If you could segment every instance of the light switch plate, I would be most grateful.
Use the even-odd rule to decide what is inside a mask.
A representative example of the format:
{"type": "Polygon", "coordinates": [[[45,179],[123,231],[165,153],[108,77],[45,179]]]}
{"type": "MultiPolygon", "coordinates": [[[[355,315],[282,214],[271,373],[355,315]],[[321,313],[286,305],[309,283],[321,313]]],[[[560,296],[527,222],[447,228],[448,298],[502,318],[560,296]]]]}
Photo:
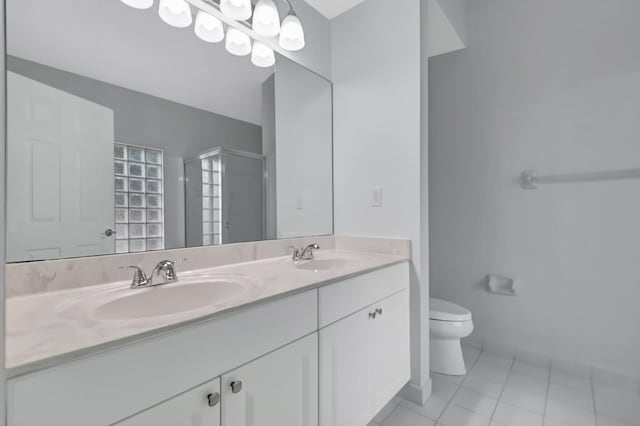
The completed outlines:
{"type": "Polygon", "coordinates": [[[382,205],[382,187],[380,186],[376,186],[372,188],[371,193],[371,206],[374,207],[381,207],[382,205]]]}

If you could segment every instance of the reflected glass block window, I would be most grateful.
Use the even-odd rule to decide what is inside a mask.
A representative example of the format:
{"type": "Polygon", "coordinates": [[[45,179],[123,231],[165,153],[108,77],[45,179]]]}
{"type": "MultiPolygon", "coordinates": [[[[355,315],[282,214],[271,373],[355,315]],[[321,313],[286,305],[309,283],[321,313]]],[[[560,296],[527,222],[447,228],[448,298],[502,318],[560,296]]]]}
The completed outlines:
{"type": "Polygon", "coordinates": [[[116,232],[116,253],[125,253],[164,249],[164,213],[163,190],[163,154],[161,150],[116,143],[114,147],[115,175],[115,210],[116,232]]]}
{"type": "Polygon", "coordinates": [[[221,205],[220,156],[213,156],[201,160],[202,162],[202,184],[203,220],[203,244],[204,246],[221,244],[221,205]]]}

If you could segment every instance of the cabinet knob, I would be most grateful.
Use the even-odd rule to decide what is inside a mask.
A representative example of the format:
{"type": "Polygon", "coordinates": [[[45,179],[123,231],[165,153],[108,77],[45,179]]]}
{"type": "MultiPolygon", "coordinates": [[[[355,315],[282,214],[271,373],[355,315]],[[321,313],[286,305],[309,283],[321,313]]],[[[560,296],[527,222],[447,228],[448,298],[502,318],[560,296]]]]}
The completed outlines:
{"type": "Polygon", "coordinates": [[[208,405],[211,407],[215,407],[220,401],[220,394],[218,393],[214,393],[212,394],[208,394],[207,397],[208,405]]]}
{"type": "Polygon", "coordinates": [[[375,319],[377,315],[378,314],[374,311],[375,312],[370,312],[369,315],[369,319],[375,319]]]}
{"type": "Polygon", "coordinates": [[[378,314],[377,315],[381,316],[383,314],[383,310],[382,308],[378,308],[374,311],[378,314]]]}
{"type": "Polygon", "coordinates": [[[243,386],[242,381],[234,381],[230,383],[230,386],[233,393],[235,394],[239,393],[242,389],[243,386]]]}

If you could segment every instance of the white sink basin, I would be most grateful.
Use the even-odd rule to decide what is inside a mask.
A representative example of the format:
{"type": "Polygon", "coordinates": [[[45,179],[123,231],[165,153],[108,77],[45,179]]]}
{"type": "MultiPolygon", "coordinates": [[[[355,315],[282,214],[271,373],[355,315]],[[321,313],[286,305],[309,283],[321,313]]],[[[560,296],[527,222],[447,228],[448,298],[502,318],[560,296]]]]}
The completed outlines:
{"type": "Polygon", "coordinates": [[[329,259],[316,259],[298,262],[294,266],[299,269],[315,271],[334,270],[342,269],[348,266],[351,262],[347,259],[335,258],[329,259]]]}
{"type": "Polygon", "coordinates": [[[367,261],[371,259],[371,256],[366,254],[343,252],[318,252],[314,259],[292,262],[295,268],[302,270],[317,272],[328,271],[339,271],[346,268],[355,268],[360,267],[367,261]]]}
{"type": "Polygon", "coordinates": [[[246,277],[236,276],[203,275],[180,278],[178,282],[152,287],[134,289],[121,287],[76,300],[68,306],[62,310],[62,315],[76,319],[91,318],[98,320],[131,320],[149,318],[188,313],[230,302],[246,294],[250,289],[255,287],[255,283],[246,277]]]}

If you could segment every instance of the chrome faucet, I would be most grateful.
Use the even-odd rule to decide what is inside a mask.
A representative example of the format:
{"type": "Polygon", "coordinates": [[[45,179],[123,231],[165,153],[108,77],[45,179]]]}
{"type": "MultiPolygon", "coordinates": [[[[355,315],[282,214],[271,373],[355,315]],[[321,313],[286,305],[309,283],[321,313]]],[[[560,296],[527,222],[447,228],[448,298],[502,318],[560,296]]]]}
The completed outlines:
{"type": "Polygon", "coordinates": [[[320,250],[320,245],[313,243],[315,244],[311,244],[304,248],[294,249],[293,258],[294,261],[308,260],[312,260],[314,258],[313,254],[313,250],[320,250]]]}
{"type": "Polygon", "coordinates": [[[148,279],[146,275],[142,269],[136,266],[121,266],[120,269],[134,269],[134,275],[130,287],[133,288],[137,288],[146,287],[151,285],[151,280],[148,279]]]}
{"type": "Polygon", "coordinates": [[[164,260],[158,263],[153,270],[151,278],[152,282],[152,285],[161,285],[177,281],[178,279],[175,268],[175,263],[180,262],[186,259],[179,259],[174,261],[164,260]],[[161,282],[156,283],[156,278],[161,280],[161,282]]]}
{"type": "Polygon", "coordinates": [[[123,266],[119,269],[134,269],[134,274],[130,288],[142,288],[162,285],[178,281],[178,277],[175,268],[175,263],[187,260],[185,259],[179,259],[174,261],[164,260],[159,262],[154,268],[150,278],[148,278],[142,269],[137,266],[123,266]]]}

